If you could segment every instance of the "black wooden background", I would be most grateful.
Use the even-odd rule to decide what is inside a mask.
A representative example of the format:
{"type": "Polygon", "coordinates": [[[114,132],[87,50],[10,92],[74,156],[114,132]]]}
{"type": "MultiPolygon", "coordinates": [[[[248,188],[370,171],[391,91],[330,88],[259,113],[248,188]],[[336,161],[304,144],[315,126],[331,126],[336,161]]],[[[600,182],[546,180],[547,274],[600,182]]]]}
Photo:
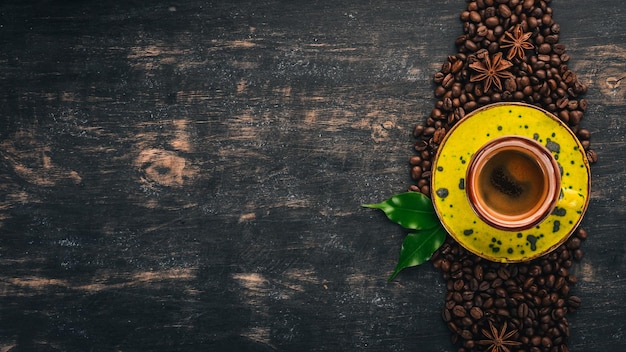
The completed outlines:
{"type": "MultiPolygon", "coordinates": [[[[295,0],[214,1],[206,0],[103,1],[3,0],[0,6],[0,351],[454,351],[440,314],[446,292],[443,280],[431,264],[405,271],[392,283],[385,282],[394,267],[404,232],[386,220],[382,213],[359,207],[404,191],[410,186],[408,159],[412,154],[412,127],[428,115],[434,104],[432,77],[449,54],[455,53],[454,39],[463,32],[458,17],[467,4],[464,0],[421,1],[295,0]]],[[[555,0],[552,6],[574,70],[590,88],[586,98],[591,103],[582,125],[593,132],[592,142],[601,160],[592,167],[593,187],[590,207],[582,226],[591,234],[584,244],[585,258],[573,269],[579,280],[572,292],[583,298],[583,307],[571,317],[571,351],[626,351],[625,162],[624,117],[626,102],[626,59],[625,2],[610,0],[555,0]]]]}

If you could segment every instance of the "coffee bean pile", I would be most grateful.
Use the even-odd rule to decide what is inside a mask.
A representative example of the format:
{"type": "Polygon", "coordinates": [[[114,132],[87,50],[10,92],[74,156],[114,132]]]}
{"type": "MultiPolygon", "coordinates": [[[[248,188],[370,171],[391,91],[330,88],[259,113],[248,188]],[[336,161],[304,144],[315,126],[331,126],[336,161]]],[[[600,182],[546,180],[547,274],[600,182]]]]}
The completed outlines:
{"type": "Polygon", "coordinates": [[[580,81],[575,73],[568,68],[569,56],[565,51],[565,46],[559,42],[560,26],[553,21],[550,0],[477,0],[468,2],[467,10],[461,14],[464,32],[456,41],[458,52],[448,57],[434,77],[436,103],[425,123],[416,125],[413,132],[416,141],[414,147],[417,152],[410,160],[412,177],[417,183],[410,188],[430,196],[430,181],[432,160],[441,141],[452,126],[467,114],[483,106],[497,102],[526,102],[543,108],[552,113],[569,126],[580,140],[591,162],[597,161],[597,153],[590,149],[590,131],[579,126],[589,103],[580,97],[587,92],[587,86],[580,81]],[[468,66],[496,53],[508,54],[510,48],[500,49],[505,32],[513,33],[518,25],[526,33],[532,33],[529,40],[534,49],[525,50],[524,58],[515,55],[510,61],[513,65],[509,71],[515,78],[502,79],[502,90],[492,85],[485,93],[483,82],[471,82],[471,76],[477,73],[468,66]]]}
{"type": "Polygon", "coordinates": [[[479,351],[488,346],[483,346],[478,342],[489,340],[481,330],[489,330],[489,324],[495,325],[499,331],[506,321],[508,332],[515,332],[508,340],[520,342],[520,346],[509,346],[510,351],[548,351],[561,352],[568,351],[566,343],[570,333],[569,324],[566,315],[580,307],[581,301],[579,297],[570,294],[570,287],[578,281],[569,271],[574,261],[582,258],[581,242],[587,237],[587,232],[579,227],[568,241],[549,254],[527,263],[511,264],[495,263],[472,254],[449,238],[435,255],[433,261],[434,266],[442,271],[447,284],[446,304],[441,315],[452,332],[453,342],[461,345],[458,352],[479,351]]]}
{"type": "MultiPolygon", "coordinates": [[[[409,189],[430,196],[431,167],[439,146],[449,130],[467,114],[483,106],[498,102],[525,102],[542,108],[552,113],[569,126],[581,142],[591,163],[597,162],[597,154],[590,147],[591,132],[580,125],[588,104],[582,97],[588,89],[568,67],[569,58],[564,45],[559,43],[560,26],[554,22],[548,0],[468,0],[467,9],[460,15],[464,33],[456,39],[457,53],[448,57],[434,77],[436,104],[424,124],[418,124],[413,131],[416,154],[410,158],[411,176],[415,183],[409,189]],[[494,57],[499,53],[513,65],[506,70],[512,74],[495,84],[488,85],[471,77],[478,74],[470,65],[494,57]],[[523,34],[530,33],[522,55],[510,55],[511,45],[503,45],[503,40],[512,38],[520,29],[523,34]]],[[[570,294],[570,287],[578,280],[568,272],[574,262],[584,257],[580,244],[588,235],[584,229],[578,228],[567,241],[552,252],[530,262],[511,264],[496,263],[481,258],[467,251],[449,236],[444,244],[433,256],[434,267],[441,269],[447,284],[446,301],[442,316],[452,333],[453,342],[459,345],[458,352],[496,350],[524,351],[535,352],[540,351],[563,352],[569,351],[566,344],[570,333],[567,314],[575,311],[581,304],[580,298],[570,294]],[[493,336],[493,329],[509,337],[503,342],[493,336]]]]}

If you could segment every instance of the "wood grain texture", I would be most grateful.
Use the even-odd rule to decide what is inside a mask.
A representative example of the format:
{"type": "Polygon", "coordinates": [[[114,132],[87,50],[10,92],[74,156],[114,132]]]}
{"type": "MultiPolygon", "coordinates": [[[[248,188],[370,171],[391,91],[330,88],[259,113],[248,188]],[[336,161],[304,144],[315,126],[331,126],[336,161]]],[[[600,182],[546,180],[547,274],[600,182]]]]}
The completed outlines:
{"type": "MultiPolygon", "coordinates": [[[[385,283],[394,266],[404,231],[387,222],[382,214],[359,207],[408,189],[413,126],[428,115],[434,103],[432,76],[454,48],[454,39],[463,31],[458,18],[466,1],[198,1],[60,2],[44,1],[2,1],[0,12],[0,351],[452,351],[449,333],[440,316],[446,286],[431,264],[405,271],[392,283],[385,283]]],[[[573,290],[583,298],[583,307],[571,317],[571,351],[617,351],[626,348],[625,298],[626,291],[623,231],[626,221],[624,113],[626,105],[626,74],[626,34],[622,29],[625,6],[621,1],[554,0],[553,9],[574,70],[588,86],[589,109],[582,124],[593,132],[592,142],[601,160],[592,167],[593,189],[590,207],[583,224],[591,235],[584,245],[586,256],[573,270],[580,280],[573,290]]]]}

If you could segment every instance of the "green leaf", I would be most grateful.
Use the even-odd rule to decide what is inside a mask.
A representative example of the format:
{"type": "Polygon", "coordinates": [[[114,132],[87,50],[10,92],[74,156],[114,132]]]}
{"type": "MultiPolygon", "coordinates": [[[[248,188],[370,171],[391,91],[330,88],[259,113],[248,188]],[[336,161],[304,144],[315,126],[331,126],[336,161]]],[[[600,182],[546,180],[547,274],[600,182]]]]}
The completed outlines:
{"type": "Polygon", "coordinates": [[[441,225],[435,211],[432,202],[428,197],[421,193],[415,192],[407,192],[395,195],[385,201],[375,204],[364,204],[363,207],[378,209],[382,209],[390,220],[408,229],[418,230],[431,229],[441,225]]]}
{"type": "Polygon", "coordinates": [[[405,268],[419,265],[430,259],[435,251],[443,244],[446,238],[447,234],[436,213],[430,198],[418,192],[406,192],[394,196],[382,202],[375,204],[364,204],[365,207],[383,210],[390,220],[408,229],[417,230],[417,232],[408,233],[403,242],[398,263],[393,273],[387,281],[392,281],[400,271],[405,268]]]}
{"type": "Polygon", "coordinates": [[[405,238],[402,245],[399,258],[398,263],[393,273],[389,278],[388,281],[392,281],[399,272],[405,268],[419,265],[430,259],[434,252],[444,243],[446,236],[446,232],[442,226],[438,226],[438,227],[414,233],[409,233],[405,238]]]}

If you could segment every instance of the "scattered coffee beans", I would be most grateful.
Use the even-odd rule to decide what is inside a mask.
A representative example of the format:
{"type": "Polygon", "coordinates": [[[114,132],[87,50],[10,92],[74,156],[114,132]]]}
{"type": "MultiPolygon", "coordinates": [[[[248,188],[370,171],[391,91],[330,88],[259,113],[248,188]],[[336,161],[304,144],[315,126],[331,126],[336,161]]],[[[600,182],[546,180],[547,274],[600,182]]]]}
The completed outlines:
{"type": "MultiPolygon", "coordinates": [[[[425,123],[417,125],[414,130],[416,156],[410,157],[411,175],[415,182],[409,189],[430,196],[431,165],[441,142],[452,126],[473,110],[492,103],[509,101],[524,102],[538,106],[552,113],[569,126],[581,142],[591,163],[598,161],[597,153],[590,148],[591,132],[579,125],[589,104],[581,97],[588,89],[568,67],[569,56],[559,42],[560,26],[553,21],[550,0],[468,0],[467,9],[460,14],[464,33],[456,39],[457,53],[448,57],[438,72],[434,75],[436,103],[425,123]],[[512,64],[494,68],[499,73],[490,80],[479,77],[477,69],[494,64],[497,54],[512,64]]],[[[566,344],[570,333],[567,315],[580,307],[581,299],[570,294],[570,287],[578,280],[568,272],[574,261],[582,259],[581,242],[587,238],[587,232],[579,227],[567,241],[552,252],[529,262],[514,264],[506,264],[491,262],[470,253],[449,237],[433,257],[434,266],[442,271],[448,290],[442,316],[452,333],[452,340],[459,345],[458,352],[488,350],[492,342],[496,342],[512,351],[569,351],[566,344]],[[492,336],[493,328],[504,336],[492,336]]]]}
{"type": "Polygon", "coordinates": [[[575,312],[581,305],[581,298],[569,294],[570,286],[577,281],[567,270],[574,264],[571,259],[575,252],[580,250],[580,244],[586,237],[586,232],[579,227],[568,241],[549,254],[527,263],[509,264],[496,263],[481,258],[467,251],[449,237],[433,257],[433,265],[442,271],[447,284],[448,291],[442,317],[452,332],[454,341],[460,342],[459,352],[470,351],[481,341],[489,340],[481,330],[489,328],[489,324],[494,325],[499,332],[506,322],[508,331],[514,333],[508,340],[520,342],[521,345],[509,346],[511,351],[566,351],[566,343],[570,333],[567,313],[575,312]]]}

